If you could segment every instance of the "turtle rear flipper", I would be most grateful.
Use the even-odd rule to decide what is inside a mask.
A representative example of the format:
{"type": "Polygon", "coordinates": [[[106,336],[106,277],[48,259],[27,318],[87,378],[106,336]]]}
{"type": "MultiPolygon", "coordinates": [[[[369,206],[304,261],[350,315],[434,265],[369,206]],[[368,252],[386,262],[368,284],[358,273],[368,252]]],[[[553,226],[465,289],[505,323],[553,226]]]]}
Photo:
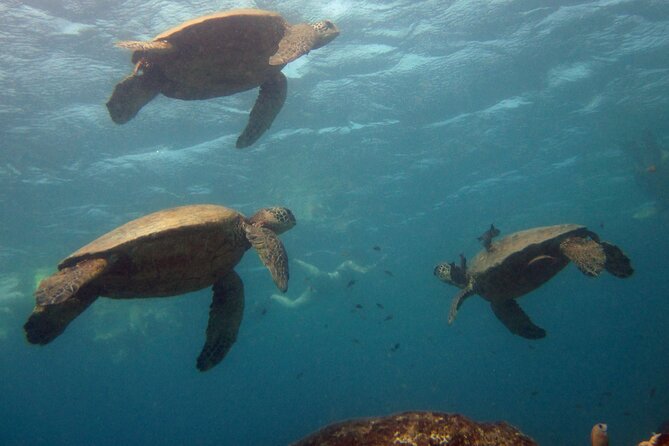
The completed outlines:
{"type": "Polygon", "coordinates": [[[79,262],[70,267],[66,267],[41,281],[39,286],[35,293],[35,297],[37,306],[48,306],[62,303],[76,296],[80,289],[85,285],[102,274],[108,268],[109,263],[106,259],[100,258],[94,258],[79,262]]]}
{"type": "Polygon", "coordinates": [[[631,261],[618,246],[605,242],[600,242],[606,256],[604,267],[609,273],[617,277],[626,278],[632,275],[634,271],[631,265],[631,261]]]}
{"type": "Polygon", "coordinates": [[[116,124],[123,124],[134,118],[141,108],[157,96],[161,91],[162,83],[161,81],[162,77],[157,72],[152,72],[141,74],[133,74],[127,77],[116,85],[111,96],[106,105],[111,118],[116,124]]]}
{"type": "Polygon", "coordinates": [[[109,263],[106,259],[98,258],[84,260],[70,267],[66,267],[41,281],[40,285],[35,293],[36,305],[28,320],[23,326],[29,343],[45,345],[50,342],[62,333],[70,322],[80,314],[98,298],[97,294],[86,285],[102,274],[108,268],[109,263]]]}
{"type": "Polygon", "coordinates": [[[286,251],[282,243],[276,234],[268,229],[247,224],[243,225],[248,240],[256,250],[262,262],[269,270],[273,280],[278,289],[283,292],[287,291],[289,275],[288,260],[286,251]]]}
{"type": "Polygon", "coordinates": [[[271,126],[274,120],[280,111],[285,101],[287,93],[287,79],[281,72],[277,72],[274,76],[260,85],[259,94],[252,110],[250,114],[248,123],[242,134],[238,138],[236,144],[236,148],[244,148],[249,146],[256,142],[271,126]]]}
{"type": "Polygon", "coordinates": [[[535,325],[514,299],[505,299],[507,300],[491,302],[491,308],[496,316],[512,333],[528,339],[539,339],[546,336],[545,330],[535,325]]]}
{"type": "Polygon", "coordinates": [[[116,48],[117,47],[134,51],[141,51],[155,53],[166,53],[170,52],[174,50],[174,46],[170,43],[166,41],[162,40],[156,40],[154,41],[120,41],[115,43],[116,48]]]}
{"type": "Polygon", "coordinates": [[[455,318],[460,307],[466,298],[475,294],[472,289],[470,285],[461,290],[454,296],[452,300],[448,318],[448,325],[452,324],[455,318]]]}
{"type": "Polygon", "coordinates": [[[563,254],[568,258],[586,275],[597,277],[604,269],[606,259],[606,255],[604,249],[601,244],[594,240],[580,237],[571,237],[564,240],[560,243],[560,248],[563,254]]]}
{"type": "Polygon", "coordinates": [[[206,335],[206,340],[203,348],[197,360],[197,368],[201,371],[206,371],[221,362],[236,340],[243,315],[244,303],[244,291],[242,279],[232,270],[231,272],[217,281],[213,287],[213,295],[206,335]]]}
{"type": "Polygon", "coordinates": [[[61,303],[50,305],[37,305],[24,325],[24,329],[27,339],[30,343],[44,345],[50,342],[61,334],[69,324],[73,320],[97,299],[97,295],[89,292],[83,292],[61,303]]]}
{"type": "Polygon", "coordinates": [[[279,42],[277,52],[269,58],[269,65],[283,65],[293,61],[309,52],[313,48],[317,38],[317,33],[311,25],[305,24],[297,24],[288,28],[284,36],[279,42]]]}

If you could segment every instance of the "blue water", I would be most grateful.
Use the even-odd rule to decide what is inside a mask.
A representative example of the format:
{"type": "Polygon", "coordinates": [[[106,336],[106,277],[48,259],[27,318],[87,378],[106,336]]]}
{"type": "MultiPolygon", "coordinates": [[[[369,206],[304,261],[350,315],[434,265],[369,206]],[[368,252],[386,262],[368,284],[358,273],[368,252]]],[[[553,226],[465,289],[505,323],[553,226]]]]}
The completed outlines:
{"type": "MultiPolygon", "coordinates": [[[[285,1],[176,1],[5,0],[0,3],[0,358],[0,445],[116,445],[120,444],[285,445],[334,420],[420,409],[457,412],[482,421],[507,420],[544,445],[586,445],[592,424],[608,422],[613,445],[635,445],[669,417],[668,271],[667,202],[649,183],[666,184],[667,164],[639,171],[636,144],[647,134],[669,152],[669,3],[663,0],[537,1],[448,0],[412,1],[289,0],[285,1]],[[203,342],[210,299],[209,289],[172,299],[99,300],[45,348],[28,345],[21,327],[32,308],[35,281],[78,247],[126,221],[163,208],[192,203],[218,203],[250,215],[261,206],[285,205],[294,211],[299,225],[281,236],[291,259],[302,259],[330,272],[345,259],[377,267],[317,296],[303,308],[284,308],[269,297],[277,291],[252,250],[236,268],[246,285],[246,311],[237,342],[223,362],[206,374],[196,371],[195,360],[203,342]],[[115,84],[131,71],[128,53],[112,45],[121,39],[147,39],[189,18],[237,6],[278,10],[292,23],[330,18],[342,29],[338,39],[285,67],[290,89],[285,106],[268,133],[252,147],[241,151],[233,147],[257,92],[193,103],[158,97],[125,126],[113,124],[104,106],[115,84]],[[450,298],[457,292],[431,275],[434,264],[480,250],[476,237],[493,222],[505,234],[530,227],[568,222],[584,224],[624,249],[637,271],[630,279],[586,278],[573,266],[519,302],[548,335],[544,340],[530,341],[509,334],[480,297],[467,300],[452,327],[446,321],[450,298]]],[[[296,298],[310,280],[293,262],[288,297],[296,298]]]]}

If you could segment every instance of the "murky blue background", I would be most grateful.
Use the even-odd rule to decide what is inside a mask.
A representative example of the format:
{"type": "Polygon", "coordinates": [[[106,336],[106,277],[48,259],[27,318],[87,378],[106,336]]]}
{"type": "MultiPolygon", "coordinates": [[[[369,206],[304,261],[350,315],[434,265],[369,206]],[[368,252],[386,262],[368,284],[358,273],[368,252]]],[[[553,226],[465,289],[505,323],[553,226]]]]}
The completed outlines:
{"type": "MultiPolygon", "coordinates": [[[[639,169],[637,143],[650,134],[658,146],[669,150],[669,3],[663,0],[537,1],[358,1],[348,0],[230,1],[2,0],[0,12],[0,443],[10,445],[121,444],[284,445],[334,420],[420,409],[458,412],[479,420],[508,420],[544,445],[586,445],[592,423],[607,421],[614,445],[637,444],[669,416],[669,351],[667,340],[669,274],[666,206],[648,185],[669,174],[661,159],[639,169]],[[299,225],[282,237],[291,258],[306,260],[329,272],[345,259],[378,266],[352,284],[341,283],[300,309],[283,308],[269,297],[276,290],[256,255],[249,251],[237,269],[246,284],[246,312],[237,342],[223,363],[208,373],[197,372],[194,362],[203,342],[210,297],[208,289],[177,298],[116,301],[101,298],[48,347],[28,346],[21,328],[32,307],[35,279],[53,270],[60,259],[97,236],[133,218],[163,208],[192,203],[219,203],[249,215],[264,205],[286,205],[295,212],[299,225]],[[237,6],[278,10],[292,23],[330,18],[342,29],[339,38],[286,67],[290,87],[286,105],[268,133],[253,147],[241,151],[233,148],[257,93],[190,103],[158,97],[125,126],[112,124],[104,105],[116,83],[132,70],[128,53],[112,45],[120,39],[148,39],[188,18],[237,6]],[[453,326],[445,324],[449,303],[456,291],[431,275],[435,263],[478,252],[476,237],[492,222],[506,234],[532,226],[570,222],[584,224],[627,251],[637,272],[631,279],[585,278],[573,265],[521,302],[526,311],[549,335],[533,342],[509,334],[480,297],[467,300],[453,326]]],[[[293,263],[289,297],[299,296],[309,278],[293,263]]]]}

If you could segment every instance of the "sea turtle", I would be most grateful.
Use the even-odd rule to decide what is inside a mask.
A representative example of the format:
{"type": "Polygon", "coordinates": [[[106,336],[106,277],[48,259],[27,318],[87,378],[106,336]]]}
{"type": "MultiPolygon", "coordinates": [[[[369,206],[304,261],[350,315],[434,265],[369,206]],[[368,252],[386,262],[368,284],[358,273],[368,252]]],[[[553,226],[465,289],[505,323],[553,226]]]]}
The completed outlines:
{"type": "Polygon", "coordinates": [[[286,251],[277,235],[293,227],[297,223],[291,211],[280,207],[264,208],[248,219],[237,211],[222,206],[202,204],[165,209],[131,221],[109,232],[81,248],[63,260],[58,266],[59,271],[43,280],[35,293],[36,305],[24,327],[28,341],[34,344],[47,344],[61,334],[69,323],[81,313],[100,296],[119,299],[172,296],[198,290],[213,284],[213,293],[205,344],[197,360],[197,368],[202,371],[208,370],[220,362],[234,343],[241,322],[244,304],[243,282],[233,269],[248,249],[253,246],[269,270],[276,285],[281,291],[286,291],[288,283],[288,267],[286,251]]]}
{"type": "Polygon", "coordinates": [[[330,425],[291,445],[294,446],[349,446],[426,445],[497,446],[536,446],[537,443],[514,427],[504,422],[490,423],[479,423],[461,415],[437,412],[417,412],[406,412],[384,417],[355,419],[330,425]]]}
{"type": "Polygon", "coordinates": [[[452,323],[460,306],[467,297],[477,294],[490,302],[493,312],[504,325],[513,333],[529,339],[543,338],[546,334],[545,330],[533,324],[517,303],[515,299],[534,290],[553,277],[571,261],[587,276],[597,276],[605,269],[616,277],[627,278],[633,273],[629,258],[615,245],[599,240],[598,236],[584,226],[573,224],[563,224],[554,226],[540,227],[517,232],[492,243],[489,251],[483,250],[477,254],[468,269],[464,263],[457,267],[454,263],[441,263],[435,267],[434,274],[441,280],[461,288],[460,292],[454,297],[451,306],[448,321],[452,323]]]}
{"type": "Polygon", "coordinates": [[[199,100],[230,95],[258,87],[260,91],[245,129],[235,144],[239,148],[250,146],[268,129],[283,106],[287,90],[287,79],[280,71],[287,64],[314,49],[322,47],[338,36],[339,30],[331,21],[325,20],[310,24],[290,25],[279,13],[257,9],[236,9],[199,17],[185,22],[160,34],[150,41],[123,41],[115,44],[120,47],[133,50],[132,61],[135,65],[133,73],[117,84],[106,106],[113,121],[118,124],[126,123],[134,117],[142,107],[160,93],[171,98],[186,100],[199,100]]]}
{"type": "Polygon", "coordinates": [[[640,442],[637,446],[669,446],[669,434],[665,433],[658,433],[651,436],[650,440],[640,442]]]}

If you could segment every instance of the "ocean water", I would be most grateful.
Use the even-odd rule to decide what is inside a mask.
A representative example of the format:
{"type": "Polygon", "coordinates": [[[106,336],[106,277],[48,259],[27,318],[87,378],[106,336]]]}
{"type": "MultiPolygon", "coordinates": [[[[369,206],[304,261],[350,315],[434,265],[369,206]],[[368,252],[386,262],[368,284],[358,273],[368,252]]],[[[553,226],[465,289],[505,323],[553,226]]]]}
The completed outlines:
{"type": "Polygon", "coordinates": [[[5,445],[286,445],[333,421],[412,410],[458,412],[480,421],[507,420],[543,445],[586,445],[592,424],[607,422],[613,445],[631,445],[650,435],[669,414],[668,268],[669,102],[669,3],[664,0],[527,0],[325,1],[5,0],[0,1],[0,377],[0,444],[5,445]],[[281,236],[292,262],[288,298],[295,299],[310,285],[319,288],[306,305],[288,309],[270,296],[277,291],[253,250],[235,268],[245,282],[246,308],[237,342],[221,364],[203,374],[194,365],[203,342],[210,299],[209,289],[172,298],[119,301],[101,298],[52,343],[41,348],[26,343],[22,327],[33,306],[35,284],[72,251],[126,221],[163,208],[194,203],[220,203],[249,215],[262,206],[283,205],[294,211],[298,226],[281,236]],[[288,99],[272,127],[255,146],[239,151],[233,144],[244,126],[257,91],[204,101],[178,101],[158,96],[125,126],[113,124],[104,105],[116,83],[133,70],[128,53],[112,45],[120,39],[147,39],[191,17],[235,7],[255,7],[279,11],[292,23],[329,18],[342,30],[337,40],[287,65],[288,99]],[[456,289],[438,281],[431,272],[436,264],[481,250],[476,238],[493,222],[505,235],[524,228],[569,222],[584,224],[628,253],[637,272],[624,281],[607,274],[595,279],[585,277],[572,265],[520,302],[533,321],[547,330],[547,338],[533,342],[510,334],[480,297],[468,299],[452,326],[447,325],[448,307],[456,289]],[[328,286],[316,286],[297,258],[330,273],[347,260],[370,268],[366,274],[348,270],[328,286]]]}

